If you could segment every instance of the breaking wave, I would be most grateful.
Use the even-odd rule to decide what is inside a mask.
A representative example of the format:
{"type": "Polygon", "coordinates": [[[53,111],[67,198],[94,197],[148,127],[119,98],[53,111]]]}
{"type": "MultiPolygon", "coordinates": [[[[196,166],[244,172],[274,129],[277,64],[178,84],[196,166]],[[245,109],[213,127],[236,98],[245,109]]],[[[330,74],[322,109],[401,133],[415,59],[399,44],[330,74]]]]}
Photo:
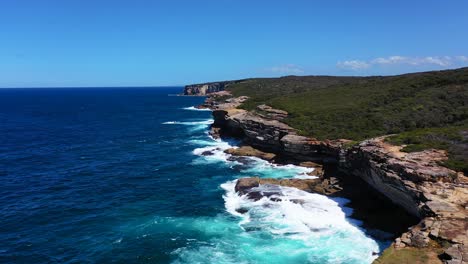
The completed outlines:
{"type": "Polygon", "coordinates": [[[183,110],[196,111],[211,111],[210,109],[204,108],[197,108],[193,106],[189,106],[191,107],[186,107],[182,108],[183,110]]]}
{"type": "Polygon", "coordinates": [[[168,121],[161,123],[164,125],[178,125],[191,126],[191,131],[195,131],[207,129],[213,122],[212,118],[207,120],[197,121],[168,121]]]}

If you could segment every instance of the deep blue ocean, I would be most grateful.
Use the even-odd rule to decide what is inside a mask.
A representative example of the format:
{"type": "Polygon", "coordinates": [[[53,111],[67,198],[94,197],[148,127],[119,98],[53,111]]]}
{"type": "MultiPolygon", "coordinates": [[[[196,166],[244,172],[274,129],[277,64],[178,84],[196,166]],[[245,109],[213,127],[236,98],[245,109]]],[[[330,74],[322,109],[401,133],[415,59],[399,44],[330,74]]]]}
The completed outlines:
{"type": "Polygon", "coordinates": [[[370,263],[375,257],[381,242],[368,237],[358,221],[348,218],[351,209],[345,207],[346,200],[307,193],[291,188],[268,186],[261,187],[268,191],[274,190],[282,199],[253,201],[234,193],[235,178],[249,176],[284,178],[305,177],[309,169],[289,165],[279,166],[254,158],[234,160],[222,150],[237,145],[235,141],[224,142],[211,139],[207,133],[211,120],[211,111],[200,111],[191,107],[203,102],[203,97],[168,96],[182,91],[181,87],[167,88],[85,88],[41,89],[0,89],[0,263],[351,263],[370,263]]]}

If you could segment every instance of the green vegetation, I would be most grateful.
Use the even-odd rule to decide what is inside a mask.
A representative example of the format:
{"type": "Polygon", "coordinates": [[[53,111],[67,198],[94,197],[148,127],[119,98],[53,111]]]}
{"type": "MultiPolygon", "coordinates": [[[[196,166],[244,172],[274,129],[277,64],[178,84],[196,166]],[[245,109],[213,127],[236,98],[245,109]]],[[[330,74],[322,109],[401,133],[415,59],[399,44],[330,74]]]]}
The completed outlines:
{"type": "Polygon", "coordinates": [[[468,116],[468,67],[455,70],[438,71],[391,76],[355,77],[307,76],[303,77],[291,76],[279,78],[250,79],[228,86],[234,96],[246,95],[250,97],[241,107],[250,110],[261,104],[266,104],[276,108],[288,111],[290,115],[284,122],[299,130],[301,134],[322,139],[331,139],[344,138],[358,141],[376,136],[414,131],[392,139],[394,143],[407,144],[406,151],[413,151],[431,147],[446,149],[450,154],[450,159],[445,165],[454,168],[466,170],[466,140],[462,137],[467,134],[468,116]],[[461,143],[462,147],[453,147],[461,143]]]}

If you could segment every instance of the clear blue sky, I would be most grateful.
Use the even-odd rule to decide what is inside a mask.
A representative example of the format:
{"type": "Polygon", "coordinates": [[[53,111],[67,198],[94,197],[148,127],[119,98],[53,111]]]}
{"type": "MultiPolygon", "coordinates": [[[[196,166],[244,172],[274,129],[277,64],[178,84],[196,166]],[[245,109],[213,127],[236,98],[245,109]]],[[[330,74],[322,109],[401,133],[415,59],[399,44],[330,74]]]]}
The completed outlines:
{"type": "Polygon", "coordinates": [[[429,0],[384,1],[372,0],[363,1],[335,0],[312,1],[240,0],[153,0],[1,0],[0,5],[0,87],[77,86],[142,86],[175,85],[218,80],[265,76],[328,74],[333,75],[359,75],[388,74],[468,66],[468,0],[437,1],[429,0]]]}

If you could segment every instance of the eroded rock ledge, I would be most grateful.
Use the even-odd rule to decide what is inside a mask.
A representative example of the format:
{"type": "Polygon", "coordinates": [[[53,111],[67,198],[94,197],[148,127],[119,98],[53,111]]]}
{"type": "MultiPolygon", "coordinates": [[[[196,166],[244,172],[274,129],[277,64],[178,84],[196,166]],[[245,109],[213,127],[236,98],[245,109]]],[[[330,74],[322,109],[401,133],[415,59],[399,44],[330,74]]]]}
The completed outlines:
{"type": "Polygon", "coordinates": [[[268,161],[272,161],[275,159],[276,155],[272,153],[265,152],[252,148],[254,147],[248,146],[241,146],[243,147],[235,148],[231,148],[224,151],[225,153],[230,154],[236,156],[244,156],[257,157],[268,161]]]}
{"type": "MultiPolygon", "coordinates": [[[[466,263],[468,259],[468,222],[467,218],[468,194],[468,180],[466,176],[441,166],[439,162],[447,159],[447,153],[439,150],[429,150],[412,153],[402,152],[400,146],[393,146],[385,142],[385,137],[370,139],[350,147],[350,140],[330,140],[322,141],[298,135],[294,129],[280,121],[287,117],[286,112],[263,105],[252,111],[247,111],[237,108],[247,97],[233,98],[221,103],[212,99],[221,95],[214,94],[209,97],[203,106],[213,110],[214,123],[212,129],[212,135],[216,137],[233,136],[241,138],[245,143],[262,151],[274,153],[276,158],[280,157],[302,161],[311,161],[326,164],[335,164],[338,170],[345,173],[348,181],[357,176],[389,200],[421,220],[419,224],[412,227],[394,241],[391,254],[399,254],[401,249],[420,249],[438,253],[439,259],[433,260],[448,263],[466,263]]],[[[295,187],[300,189],[328,194],[321,186],[321,180],[279,180],[250,178],[238,182],[238,185],[274,184],[295,187]]],[[[247,188],[235,186],[241,193],[246,192],[247,188]]]]}

